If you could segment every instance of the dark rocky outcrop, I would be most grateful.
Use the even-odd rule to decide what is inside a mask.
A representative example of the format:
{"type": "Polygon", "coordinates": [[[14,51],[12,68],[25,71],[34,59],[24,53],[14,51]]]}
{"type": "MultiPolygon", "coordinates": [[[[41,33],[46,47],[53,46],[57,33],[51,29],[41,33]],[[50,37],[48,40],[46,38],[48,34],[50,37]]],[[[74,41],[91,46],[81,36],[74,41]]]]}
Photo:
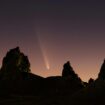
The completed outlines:
{"type": "Polygon", "coordinates": [[[48,93],[48,95],[62,96],[71,95],[83,88],[84,88],[83,82],[82,81],[74,71],[69,62],[68,60],[68,62],[64,64],[62,74],[62,76],[52,76],[45,78],[45,83],[46,85],[44,87],[46,94],[48,93]]]}
{"type": "Polygon", "coordinates": [[[8,52],[7,53],[5,57],[4,56],[3,61],[0,73],[0,79],[5,80],[11,80],[18,79],[22,79],[21,73],[24,72],[25,72],[29,73],[30,71],[30,64],[27,56],[26,56],[21,52],[20,51],[19,47],[15,47],[17,48],[12,49],[8,52]]]}
{"type": "Polygon", "coordinates": [[[105,81],[105,59],[101,67],[98,77],[98,79],[104,79],[105,81]]]}
{"type": "Polygon", "coordinates": [[[74,93],[72,97],[69,98],[71,99],[67,99],[67,98],[66,96],[65,101],[63,101],[61,105],[65,105],[63,104],[70,105],[105,105],[105,59],[102,65],[97,79],[95,80],[91,78],[89,80],[87,86],[79,91],[78,90],[75,94],[74,93]]]}
{"type": "Polygon", "coordinates": [[[68,62],[64,64],[62,74],[63,79],[64,78],[68,78],[72,80],[78,81],[78,84],[80,82],[81,84],[82,80],[80,78],[80,76],[79,78],[77,74],[76,74],[71,66],[69,60],[68,62]]]}
{"type": "Polygon", "coordinates": [[[105,100],[104,102],[105,96],[105,60],[102,65],[97,79],[95,80],[94,81],[91,77],[88,82],[83,82],[80,77],[76,74],[71,65],[69,61],[64,64],[62,74],[61,76],[52,76],[45,78],[39,76],[32,73],[31,74],[30,65],[27,55],[26,57],[20,50],[19,47],[17,47],[15,48],[10,50],[3,59],[2,68],[1,66],[0,75],[0,104],[3,105],[13,105],[17,103],[19,105],[19,104],[24,105],[105,105],[105,100]]]}
{"type": "Polygon", "coordinates": [[[29,94],[33,95],[34,94],[38,94],[43,83],[44,78],[31,73],[30,66],[30,64],[27,56],[26,56],[20,51],[19,47],[17,47],[15,48],[10,50],[3,59],[2,68],[1,66],[0,75],[0,93],[8,95],[15,94],[29,94]]]}
{"type": "Polygon", "coordinates": [[[71,77],[69,76],[73,77],[77,77],[77,76],[74,71],[70,64],[69,60],[68,62],[64,64],[62,73],[62,77],[71,77]]]}
{"type": "Polygon", "coordinates": [[[3,90],[3,92],[0,91],[2,93],[6,92],[6,94],[18,94],[23,95],[21,94],[27,95],[25,94],[30,95],[28,94],[32,95],[36,94],[37,95],[44,96],[46,93],[46,97],[52,97],[56,96],[58,97],[62,96],[71,95],[84,87],[82,81],[74,71],[69,62],[65,63],[64,66],[62,74],[62,76],[49,77],[45,78],[38,76],[34,74],[30,73],[30,64],[27,56],[26,56],[20,51],[19,47],[17,47],[15,48],[10,50],[3,59],[2,68],[1,66],[0,75],[0,86],[1,84],[0,90],[3,90]]]}

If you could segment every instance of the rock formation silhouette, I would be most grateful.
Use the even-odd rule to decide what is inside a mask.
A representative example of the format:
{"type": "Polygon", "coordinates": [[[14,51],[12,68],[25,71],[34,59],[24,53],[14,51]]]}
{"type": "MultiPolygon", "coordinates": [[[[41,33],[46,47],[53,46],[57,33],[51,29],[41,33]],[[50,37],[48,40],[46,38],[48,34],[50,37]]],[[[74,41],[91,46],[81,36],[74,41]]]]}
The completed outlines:
{"type": "Polygon", "coordinates": [[[101,67],[98,77],[98,79],[104,79],[105,81],[105,59],[101,67]]]}
{"type": "Polygon", "coordinates": [[[68,62],[64,64],[62,73],[62,77],[73,78],[71,79],[76,79],[81,82],[82,80],[81,81],[80,76],[79,78],[77,74],[76,74],[71,66],[69,60],[68,62]]]}
{"type": "Polygon", "coordinates": [[[105,59],[102,65],[97,79],[95,80],[94,81],[91,77],[88,82],[88,83],[81,80],[81,78],[76,74],[71,65],[69,61],[64,64],[63,66],[62,75],[60,76],[52,76],[45,78],[39,76],[32,73],[31,72],[30,67],[30,63],[27,56],[26,56],[20,51],[19,47],[17,47],[13,49],[9,50],[3,60],[2,66],[0,72],[0,104],[3,105],[21,105],[19,104],[24,105],[105,105],[105,59]]]}
{"type": "Polygon", "coordinates": [[[26,56],[21,52],[20,51],[19,47],[15,47],[17,48],[12,49],[8,52],[7,53],[5,57],[4,56],[3,61],[0,73],[1,74],[3,75],[1,76],[3,80],[7,79],[11,79],[9,78],[14,79],[20,77],[21,79],[21,75],[20,72],[25,72],[29,73],[30,71],[30,64],[27,56],[26,56]]]}
{"type": "Polygon", "coordinates": [[[64,64],[62,74],[62,79],[64,82],[64,86],[65,88],[63,90],[64,93],[68,94],[68,93],[72,94],[81,89],[84,88],[83,82],[80,78],[80,76],[79,78],[77,74],[76,74],[71,66],[69,61],[68,61],[64,64]]]}
{"type": "Polygon", "coordinates": [[[30,66],[30,64],[27,56],[26,56],[20,51],[19,47],[15,47],[17,48],[12,49],[9,51],[8,51],[6,55],[3,59],[2,66],[0,72],[0,95],[8,96],[8,95],[10,96],[11,94],[28,95],[39,94],[41,90],[40,88],[41,88],[44,82],[43,83],[44,79],[44,78],[37,75],[31,73],[30,66]]]}
{"type": "Polygon", "coordinates": [[[74,71],[70,64],[69,60],[68,62],[64,64],[62,74],[63,77],[76,76],[77,76],[74,71]]]}
{"type": "Polygon", "coordinates": [[[5,58],[4,56],[2,69],[5,68],[13,68],[13,67],[23,72],[30,72],[30,64],[27,56],[26,56],[21,52],[20,51],[19,47],[15,47],[17,48],[12,49],[8,52],[7,53],[5,58]]]}

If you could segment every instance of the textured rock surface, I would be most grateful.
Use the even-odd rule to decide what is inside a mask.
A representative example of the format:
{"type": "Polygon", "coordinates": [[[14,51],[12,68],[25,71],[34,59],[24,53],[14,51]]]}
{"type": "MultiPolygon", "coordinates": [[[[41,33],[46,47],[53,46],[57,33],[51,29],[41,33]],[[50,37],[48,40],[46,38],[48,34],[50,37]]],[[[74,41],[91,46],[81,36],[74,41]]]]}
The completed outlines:
{"type": "Polygon", "coordinates": [[[3,80],[10,79],[14,80],[12,79],[18,79],[16,78],[21,79],[21,72],[25,72],[29,73],[30,71],[30,64],[27,56],[26,56],[21,52],[20,51],[19,47],[15,47],[17,48],[12,49],[8,52],[7,53],[5,57],[4,56],[1,69],[0,74],[1,74],[0,78],[3,80]]]}

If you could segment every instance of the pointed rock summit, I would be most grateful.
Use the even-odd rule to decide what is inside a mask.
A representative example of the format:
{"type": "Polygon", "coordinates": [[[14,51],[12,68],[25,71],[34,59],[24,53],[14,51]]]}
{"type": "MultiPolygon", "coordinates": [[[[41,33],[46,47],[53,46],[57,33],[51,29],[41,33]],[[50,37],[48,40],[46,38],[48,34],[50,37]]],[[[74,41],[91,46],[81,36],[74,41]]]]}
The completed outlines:
{"type": "Polygon", "coordinates": [[[101,67],[98,77],[100,79],[105,79],[105,58],[104,61],[101,67]]]}
{"type": "Polygon", "coordinates": [[[81,82],[82,81],[74,71],[70,64],[69,60],[68,62],[64,64],[62,73],[62,77],[65,77],[73,79],[81,82]]]}
{"type": "Polygon", "coordinates": [[[67,77],[72,76],[73,77],[77,76],[77,73],[76,75],[72,67],[71,66],[69,60],[68,62],[64,64],[63,69],[62,75],[63,77],[67,77]]]}
{"type": "MultiPolygon", "coordinates": [[[[76,74],[71,66],[69,60],[68,62],[64,64],[62,74],[62,78],[65,82],[65,85],[63,85],[67,87],[65,87],[65,91],[66,89],[70,91],[71,88],[71,94],[74,90],[74,92],[84,87],[83,82],[80,78],[80,76],[79,78],[77,74],[76,74]]],[[[68,92],[67,91],[67,93],[68,93],[68,92]]]]}
{"type": "Polygon", "coordinates": [[[3,59],[2,65],[0,73],[4,79],[8,79],[12,78],[13,79],[19,77],[19,76],[21,73],[19,72],[30,72],[30,64],[27,56],[26,56],[21,52],[20,51],[19,47],[15,47],[17,48],[12,49],[9,51],[8,51],[6,55],[3,59]]]}

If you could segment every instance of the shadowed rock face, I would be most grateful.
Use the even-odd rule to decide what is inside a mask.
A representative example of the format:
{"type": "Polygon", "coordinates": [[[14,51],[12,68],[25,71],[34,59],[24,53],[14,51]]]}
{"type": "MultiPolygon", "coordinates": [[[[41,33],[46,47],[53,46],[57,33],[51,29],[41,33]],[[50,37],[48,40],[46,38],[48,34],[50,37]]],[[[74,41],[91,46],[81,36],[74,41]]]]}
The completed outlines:
{"type": "Polygon", "coordinates": [[[64,64],[62,74],[63,77],[74,76],[75,74],[72,67],[71,66],[69,60],[68,62],[64,64]]]}
{"type": "Polygon", "coordinates": [[[20,76],[21,72],[30,72],[30,64],[27,56],[26,56],[21,52],[20,51],[19,47],[15,47],[17,48],[11,49],[9,52],[8,51],[6,55],[3,59],[2,68],[1,66],[1,71],[0,71],[2,75],[1,77],[3,80],[8,79],[15,79],[19,77],[19,76],[22,77],[20,76]]]}
{"type": "Polygon", "coordinates": [[[69,60],[68,62],[64,64],[62,73],[62,77],[66,77],[80,80],[81,82],[81,80],[78,76],[74,71],[70,64],[69,60]]]}
{"type": "Polygon", "coordinates": [[[69,60],[68,62],[64,64],[62,74],[62,78],[64,82],[65,89],[63,91],[65,90],[66,92],[64,93],[69,93],[68,90],[72,92],[70,94],[73,92],[74,93],[80,89],[84,87],[83,82],[74,71],[70,64],[69,60]]]}
{"type": "MultiPolygon", "coordinates": [[[[2,67],[0,71],[0,97],[4,98],[5,100],[5,96],[6,96],[10,97],[7,99],[7,101],[3,101],[6,105],[9,104],[5,102],[11,102],[10,103],[10,105],[12,101],[16,103],[18,103],[18,97],[22,96],[22,98],[25,101],[21,104],[24,105],[29,102],[34,104],[35,105],[80,105],[105,105],[105,99],[104,101],[105,95],[105,60],[102,65],[100,72],[98,76],[98,79],[94,80],[91,77],[88,83],[82,81],[79,77],[75,72],[71,66],[69,60],[68,62],[64,64],[62,74],[62,76],[55,76],[44,78],[31,73],[30,72],[30,64],[27,56],[26,56],[21,52],[20,51],[19,47],[15,47],[17,48],[12,49],[8,52],[7,53],[3,60],[2,67]],[[14,100],[14,95],[16,98],[15,102],[14,100]],[[9,101],[8,99],[10,99],[11,96],[11,100],[9,101]],[[31,99],[30,101],[30,97],[31,95],[31,99]],[[24,102],[25,102],[25,104],[23,104],[24,102]]],[[[0,101],[1,104],[2,101],[0,101]]]]}
{"type": "Polygon", "coordinates": [[[105,59],[101,67],[98,77],[98,79],[105,79],[105,59]]]}

